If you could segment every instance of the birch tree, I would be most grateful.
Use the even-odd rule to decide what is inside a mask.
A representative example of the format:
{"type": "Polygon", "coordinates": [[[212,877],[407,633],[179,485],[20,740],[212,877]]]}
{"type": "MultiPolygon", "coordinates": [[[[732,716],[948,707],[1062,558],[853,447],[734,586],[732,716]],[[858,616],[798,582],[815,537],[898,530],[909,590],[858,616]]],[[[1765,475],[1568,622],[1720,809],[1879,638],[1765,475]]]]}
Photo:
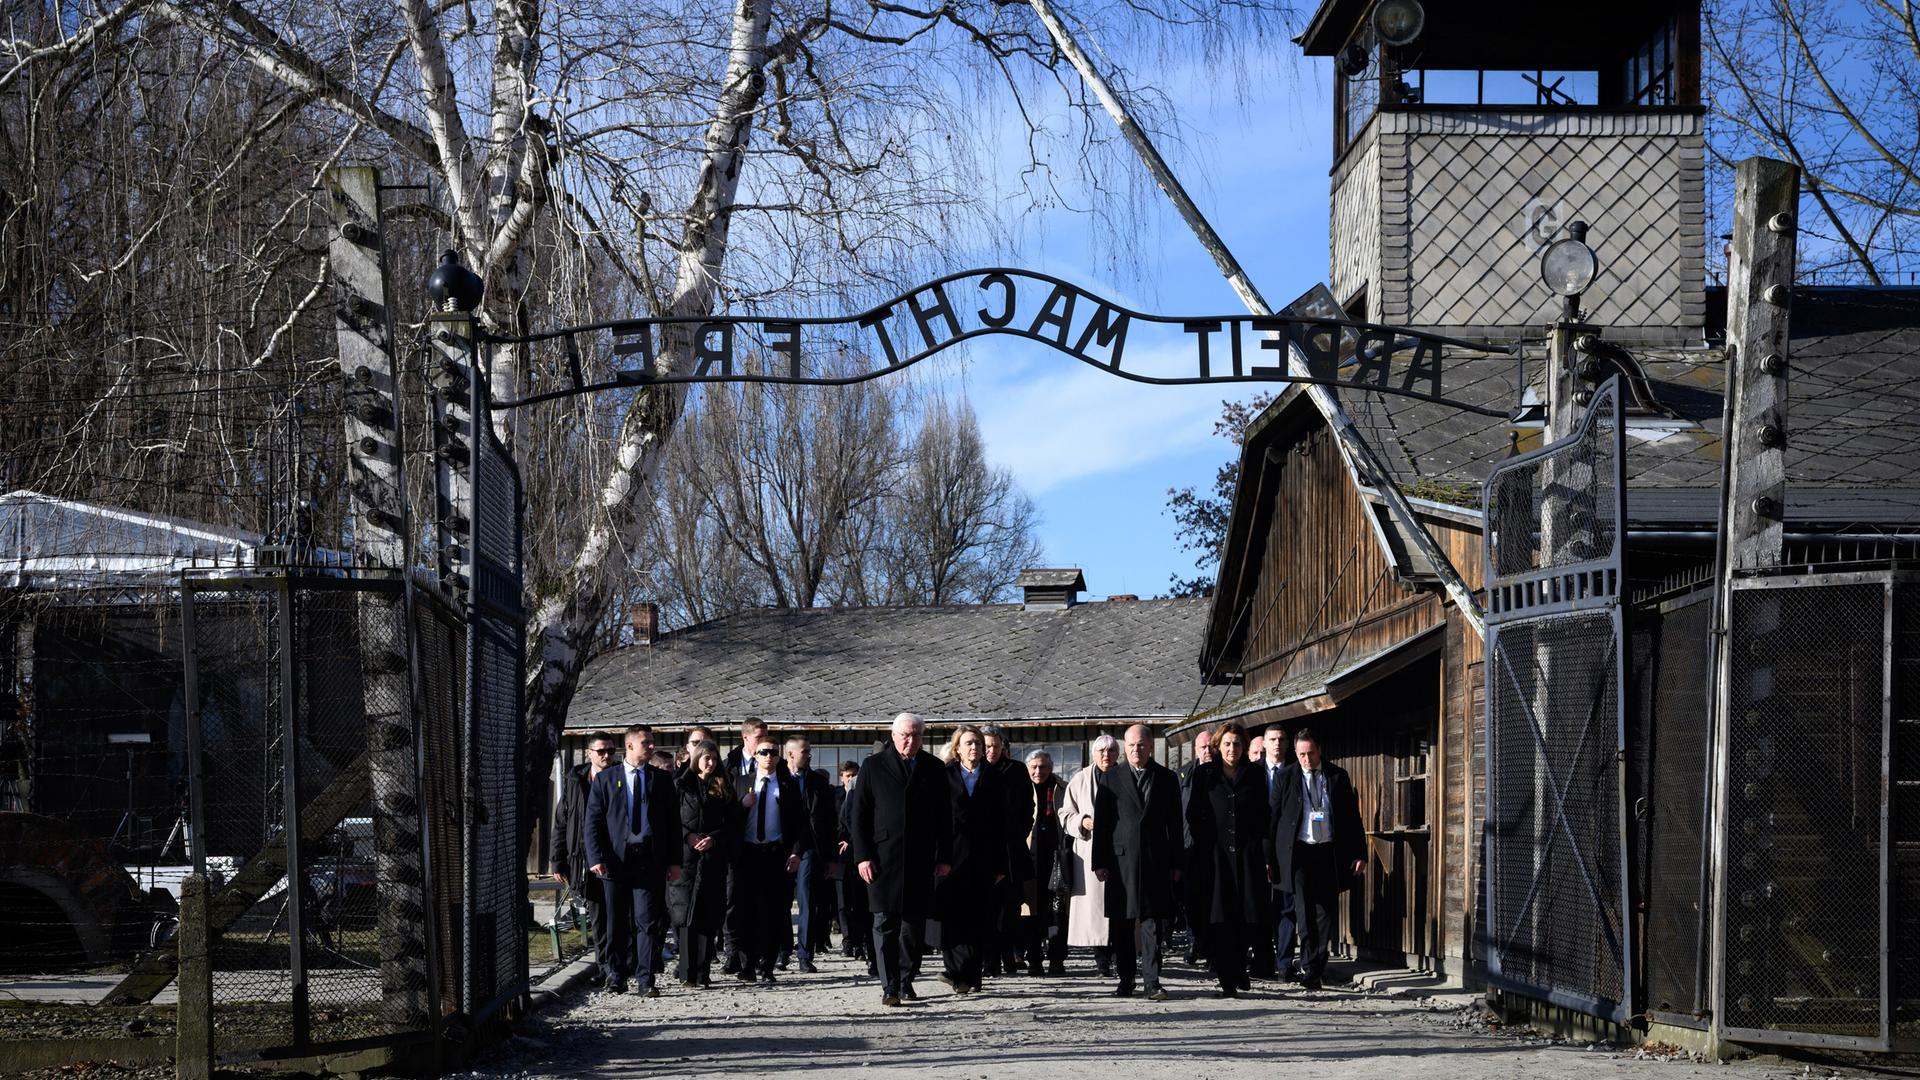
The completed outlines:
{"type": "MultiPolygon", "coordinates": [[[[776,302],[786,311],[837,304],[899,287],[959,242],[990,245],[1010,221],[995,192],[1023,186],[1032,201],[1058,200],[1047,179],[1057,168],[1081,173],[1098,197],[1090,212],[1122,220],[1149,191],[1110,148],[1114,138],[1025,5],[973,0],[920,4],[735,1],[730,5],[507,0],[484,6],[407,0],[326,0],[306,7],[240,0],[128,0],[101,7],[56,3],[30,25],[15,23],[0,44],[0,95],[25,93],[45,73],[118,49],[165,68],[184,40],[229,71],[243,68],[277,110],[250,123],[253,134],[296,120],[331,139],[335,159],[380,160],[392,173],[427,185],[407,215],[434,228],[487,283],[478,318],[496,334],[623,315],[693,317],[776,302]],[[1006,162],[1000,118],[1011,117],[1023,161],[1006,162]],[[1064,100],[1069,127],[1045,118],[1064,100]]],[[[624,588],[651,518],[650,485],[686,403],[686,388],[655,388],[495,417],[498,434],[525,466],[529,482],[527,761],[537,791],[580,672],[624,588]]],[[[1085,36],[1143,64],[1200,57],[1230,77],[1287,20],[1265,0],[1216,5],[1189,0],[1145,0],[1133,5],[1087,5],[1076,21],[1085,36]]],[[[497,399],[552,378],[560,361],[533,348],[492,349],[484,375],[497,399]]],[[[684,373],[694,361],[690,335],[668,333],[653,358],[658,373],[684,373]]],[[[1169,110],[1116,61],[1115,74],[1161,124],[1169,110]]],[[[235,143],[240,161],[263,149],[257,133],[235,143]]],[[[399,305],[416,292],[401,261],[399,305]]],[[[323,271],[311,261],[299,264],[317,289],[323,271]]]]}

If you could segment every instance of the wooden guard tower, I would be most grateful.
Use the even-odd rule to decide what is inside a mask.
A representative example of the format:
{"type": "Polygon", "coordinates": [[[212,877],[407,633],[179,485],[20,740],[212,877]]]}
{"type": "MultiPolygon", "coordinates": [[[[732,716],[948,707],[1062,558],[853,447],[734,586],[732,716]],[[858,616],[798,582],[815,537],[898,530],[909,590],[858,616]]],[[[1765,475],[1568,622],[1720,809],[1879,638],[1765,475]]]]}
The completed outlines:
{"type": "Polygon", "coordinates": [[[1558,316],[1558,298],[1540,283],[1538,256],[1575,219],[1588,222],[1601,271],[1584,304],[1611,339],[1629,343],[1684,345],[1700,342],[1705,310],[1702,110],[1700,106],[1700,10],[1698,0],[1624,0],[1596,18],[1590,10],[1512,0],[1324,0],[1299,41],[1307,55],[1332,56],[1335,82],[1330,277],[1334,293],[1352,313],[1377,321],[1476,336],[1537,335],[1558,316]]]}

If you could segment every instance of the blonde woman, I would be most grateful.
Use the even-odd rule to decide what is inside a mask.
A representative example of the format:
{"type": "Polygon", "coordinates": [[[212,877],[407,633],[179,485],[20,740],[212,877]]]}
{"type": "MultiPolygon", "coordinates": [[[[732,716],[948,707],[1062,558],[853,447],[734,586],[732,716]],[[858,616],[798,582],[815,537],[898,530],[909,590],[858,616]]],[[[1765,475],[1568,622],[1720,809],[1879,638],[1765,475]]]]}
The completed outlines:
{"type": "Polygon", "coordinates": [[[1069,894],[1068,939],[1069,946],[1092,947],[1101,977],[1112,977],[1113,962],[1108,939],[1108,917],[1106,912],[1105,887],[1093,874],[1090,867],[1096,787],[1099,775],[1114,766],[1119,756],[1119,743],[1112,735],[1102,735],[1093,741],[1091,748],[1092,765],[1077,772],[1067,786],[1064,800],[1058,812],[1062,835],[1071,838],[1069,894]]]}

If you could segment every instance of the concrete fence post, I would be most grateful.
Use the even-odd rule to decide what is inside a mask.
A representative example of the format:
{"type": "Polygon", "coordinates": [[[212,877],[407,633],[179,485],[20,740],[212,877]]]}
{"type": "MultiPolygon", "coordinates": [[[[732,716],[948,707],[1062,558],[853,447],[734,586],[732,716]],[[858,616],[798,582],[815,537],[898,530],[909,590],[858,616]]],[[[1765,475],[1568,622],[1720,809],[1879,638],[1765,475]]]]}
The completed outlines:
{"type": "Polygon", "coordinates": [[[175,1074],[176,1080],[210,1080],[213,1060],[213,1012],[211,943],[212,931],[209,909],[209,881],[205,874],[193,873],[183,879],[177,937],[178,955],[175,1074]]]}

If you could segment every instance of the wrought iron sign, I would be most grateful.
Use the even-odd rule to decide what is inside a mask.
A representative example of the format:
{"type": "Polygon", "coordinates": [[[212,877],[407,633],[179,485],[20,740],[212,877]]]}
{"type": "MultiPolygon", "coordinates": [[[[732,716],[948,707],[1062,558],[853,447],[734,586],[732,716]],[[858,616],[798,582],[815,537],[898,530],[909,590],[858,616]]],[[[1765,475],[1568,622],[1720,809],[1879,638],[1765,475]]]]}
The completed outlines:
{"type": "Polygon", "coordinates": [[[1250,382],[1291,382],[1346,387],[1427,400],[1483,415],[1506,418],[1507,410],[1444,396],[1446,349],[1506,355],[1516,349],[1347,319],[1324,287],[1317,287],[1277,315],[1166,316],[1135,311],[1050,275],[1022,269],[988,268],[946,275],[857,314],[817,317],[725,316],[625,320],[517,336],[486,335],[485,341],[497,344],[559,343],[566,351],[568,376],[562,386],[534,386],[516,400],[494,402],[495,408],[514,408],[578,394],[651,385],[722,382],[840,385],[868,381],[906,368],[950,347],[988,335],[1009,335],[1044,344],[1124,379],[1156,385],[1250,382]],[[603,349],[615,365],[610,377],[588,381],[579,357],[603,349]],[[864,369],[828,371],[813,361],[826,356],[871,358],[864,369]],[[1309,362],[1306,377],[1288,373],[1288,343],[1298,343],[1309,362]],[[668,373],[659,361],[668,352],[692,357],[690,370],[668,373]]]}

